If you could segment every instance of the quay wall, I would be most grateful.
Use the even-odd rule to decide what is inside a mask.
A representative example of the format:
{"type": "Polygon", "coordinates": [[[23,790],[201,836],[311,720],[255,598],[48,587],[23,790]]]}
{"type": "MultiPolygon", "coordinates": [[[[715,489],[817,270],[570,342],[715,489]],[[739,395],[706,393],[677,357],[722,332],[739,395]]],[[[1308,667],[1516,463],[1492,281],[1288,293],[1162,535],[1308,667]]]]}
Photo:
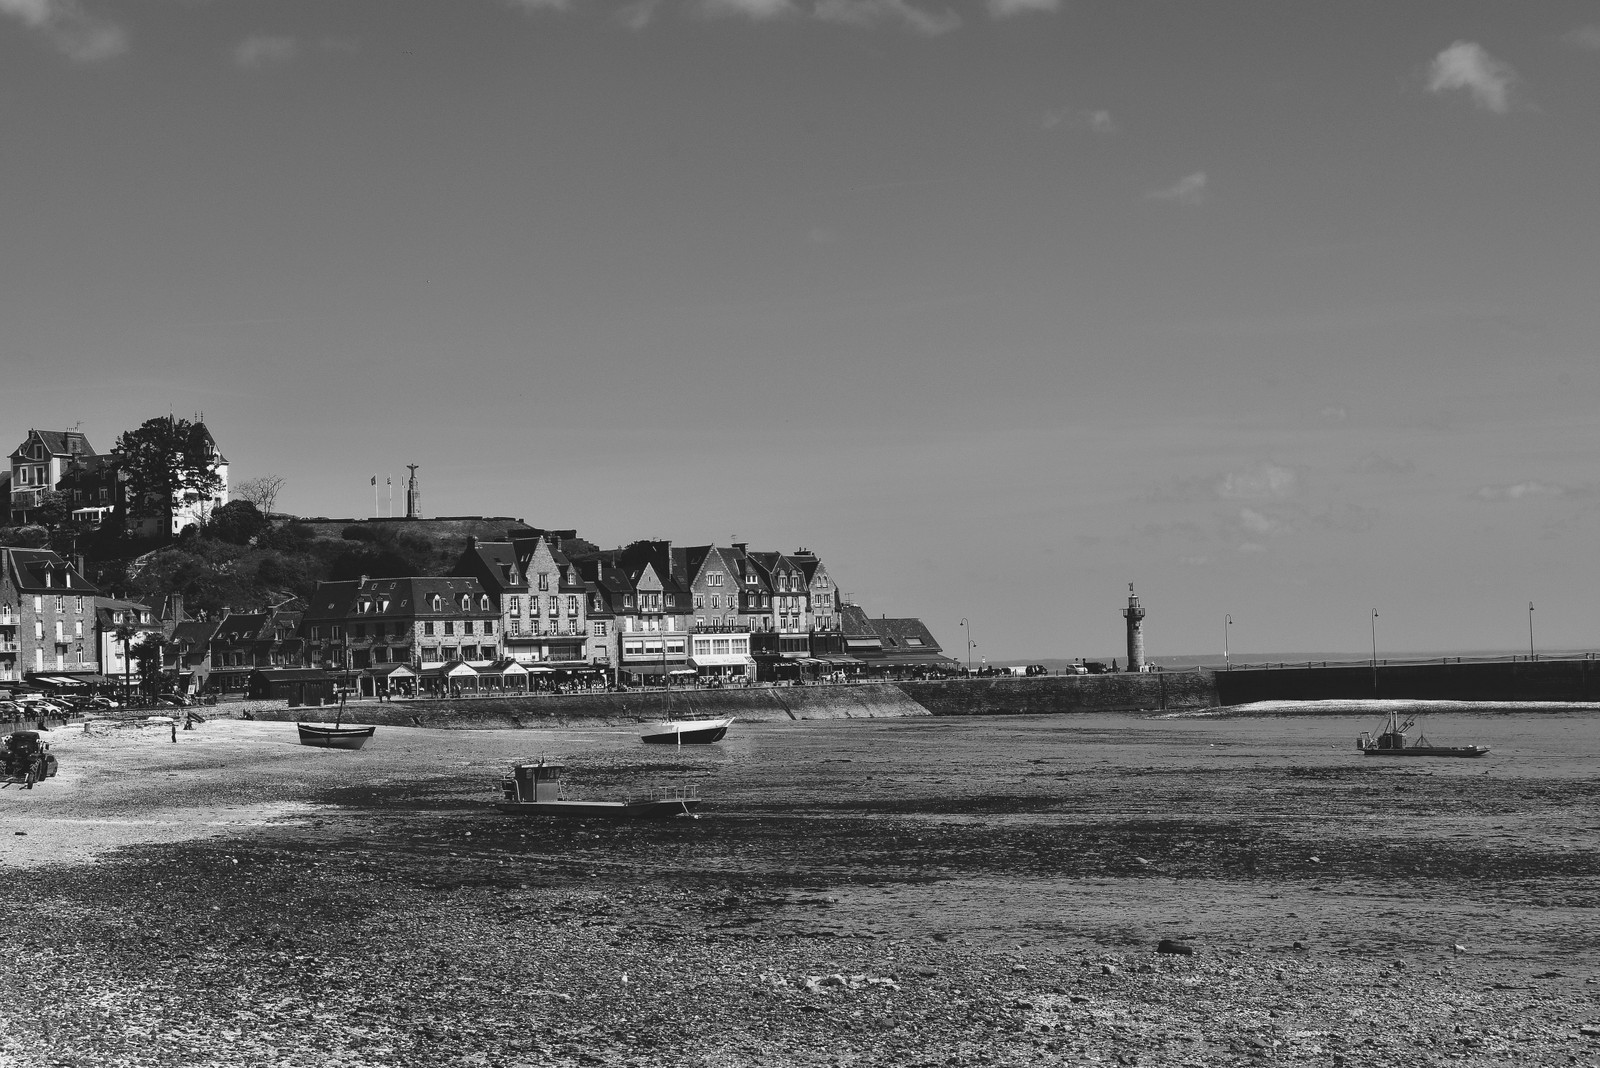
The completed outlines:
{"type": "MultiPolygon", "coordinates": [[[[927,716],[930,711],[907,696],[899,685],[886,683],[793,687],[787,686],[671,691],[670,703],[662,690],[381,702],[365,701],[347,706],[346,719],[365,724],[467,729],[537,729],[631,725],[676,716],[737,717],[744,722],[785,722],[798,720],[927,716]]],[[[253,718],[320,722],[332,719],[333,708],[251,707],[253,718]]]]}
{"type": "Polygon", "coordinates": [[[954,679],[904,683],[905,693],[936,716],[1011,715],[1043,715],[1100,712],[1190,710],[1214,707],[1218,702],[1211,672],[1192,671],[1094,675],[1051,675],[1026,678],[1011,676],[954,679]]]}
{"type": "Polygon", "coordinates": [[[1322,666],[1236,669],[1214,673],[1219,704],[1234,705],[1270,700],[1397,699],[1424,700],[1449,700],[1514,703],[1532,701],[1586,702],[1600,700],[1600,662],[1583,659],[1560,660],[1435,663],[1378,664],[1375,678],[1371,663],[1322,666]]]}

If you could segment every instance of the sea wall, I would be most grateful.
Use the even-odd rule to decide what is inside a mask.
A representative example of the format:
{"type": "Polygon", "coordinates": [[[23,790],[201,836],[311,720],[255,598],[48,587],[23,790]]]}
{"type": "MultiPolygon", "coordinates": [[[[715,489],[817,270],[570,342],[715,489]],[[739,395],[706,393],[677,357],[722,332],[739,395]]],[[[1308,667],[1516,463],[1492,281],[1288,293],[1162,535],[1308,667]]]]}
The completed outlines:
{"type": "MultiPolygon", "coordinates": [[[[538,696],[363,702],[348,707],[346,718],[366,724],[469,729],[592,727],[627,725],[686,715],[713,717],[735,716],[743,721],[785,722],[799,720],[925,716],[931,713],[896,684],[855,684],[824,686],[673,690],[670,696],[659,690],[538,696]]],[[[323,721],[332,717],[332,708],[251,708],[251,715],[258,719],[323,721]]]]}
{"type": "Polygon", "coordinates": [[[1213,707],[1218,703],[1211,672],[1153,672],[1080,676],[1054,675],[1027,678],[1007,676],[904,683],[905,693],[936,716],[1006,715],[1039,715],[1125,711],[1162,711],[1213,707]]]}
{"type": "Polygon", "coordinates": [[[1232,705],[1269,700],[1394,699],[1500,702],[1551,701],[1583,702],[1600,700],[1600,662],[1577,659],[1505,662],[1379,664],[1375,674],[1371,664],[1239,669],[1214,674],[1220,704],[1232,705]]]}

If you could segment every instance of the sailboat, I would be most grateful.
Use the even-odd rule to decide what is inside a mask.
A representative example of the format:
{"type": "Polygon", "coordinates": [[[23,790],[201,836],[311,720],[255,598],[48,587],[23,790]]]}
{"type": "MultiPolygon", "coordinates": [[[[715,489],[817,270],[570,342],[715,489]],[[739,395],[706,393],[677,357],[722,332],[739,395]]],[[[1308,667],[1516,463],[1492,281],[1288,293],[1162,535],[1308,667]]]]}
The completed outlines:
{"type": "Polygon", "coordinates": [[[671,714],[671,677],[668,673],[666,685],[666,703],[667,719],[661,722],[650,724],[641,736],[642,741],[648,744],[682,745],[687,744],[705,744],[720,741],[734,721],[734,717],[716,719],[695,717],[674,718],[671,714]]]}
{"type": "Polygon", "coordinates": [[[341,690],[335,721],[332,725],[322,724],[297,723],[300,744],[309,746],[345,750],[359,750],[375,733],[375,725],[359,725],[343,726],[342,721],[346,693],[341,690]]]}

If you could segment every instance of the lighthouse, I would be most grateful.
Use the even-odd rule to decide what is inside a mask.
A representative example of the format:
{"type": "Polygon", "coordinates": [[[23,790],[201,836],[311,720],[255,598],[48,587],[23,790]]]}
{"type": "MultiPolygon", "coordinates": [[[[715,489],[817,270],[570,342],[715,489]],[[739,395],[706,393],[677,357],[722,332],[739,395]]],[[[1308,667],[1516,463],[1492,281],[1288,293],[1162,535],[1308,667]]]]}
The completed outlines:
{"type": "Polygon", "coordinates": [[[1134,585],[1130,581],[1128,607],[1123,611],[1126,621],[1127,651],[1127,671],[1137,672],[1145,670],[1145,658],[1142,625],[1145,613],[1134,590],[1134,585]]]}

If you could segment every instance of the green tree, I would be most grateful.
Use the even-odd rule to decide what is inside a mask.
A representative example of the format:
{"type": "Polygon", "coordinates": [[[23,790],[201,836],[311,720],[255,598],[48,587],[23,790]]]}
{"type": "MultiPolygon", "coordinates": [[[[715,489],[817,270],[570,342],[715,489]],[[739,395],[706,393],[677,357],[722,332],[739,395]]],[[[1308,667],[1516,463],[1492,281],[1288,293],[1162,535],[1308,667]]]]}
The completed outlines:
{"type": "Polygon", "coordinates": [[[268,521],[255,504],[247,500],[233,500],[217,509],[212,515],[205,532],[211,537],[237,545],[247,545],[268,527],[268,521]]]}
{"type": "Polygon", "coordinates": [[[160,634],[148,632],[132,645],[131,654],[140,678],[140,688],[146,697],[155,697],[160,691],[160,676],[163,665],[163,642],[160,634]]]}
{"type": "Polygon", "coordinates": [[[209,499],[221,488],[222,480],[216,468],[214,443],[204,425],[168,416],[148,420],[137,429],[123,433],[117,440],[112,451],[118,462],[125,482],[129,509],[134,517],[168,519],[174,502],[190,495],[209,499]]]}

